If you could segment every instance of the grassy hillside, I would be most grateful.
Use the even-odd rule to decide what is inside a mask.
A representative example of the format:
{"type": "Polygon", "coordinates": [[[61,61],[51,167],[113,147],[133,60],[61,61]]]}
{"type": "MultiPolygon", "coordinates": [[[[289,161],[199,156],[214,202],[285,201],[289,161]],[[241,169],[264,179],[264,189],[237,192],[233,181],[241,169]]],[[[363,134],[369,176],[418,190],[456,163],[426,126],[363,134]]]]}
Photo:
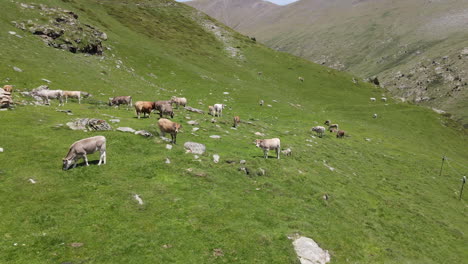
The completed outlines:
{"type": "Polygon", "coordinates": [[[74,11],[82,23],[91,25],[107,34],[103,56],[77,54],[49,47],[38,37],[14,27],[12,21],[48,21],[37,8],[22,8],[19,3],[7,2],[2,5],[0,24],[1,84],[15,84],[14,100],[20,103],[14,109],[0,112],[2,128],[0,162],[0,238],[0,263],[298,263],[288,234],[298,233],[312,238],[331,253],[333,263],[461,263],[467,258],[465,229],[467,213],[466,198],[458,201],[461,173],[466,172],[467,146],[466,134],[452,127],[450,120],[429,110],[396,101],[370,103],[368,97],[381,97],[382,90],[361,82],[354,84],[350,75],[323,67],[290,55],[273,51],[225,28],[187,6],[168,0],[148,1],[34,0],[39,3],[74,11]],[[148,130],[157,135],[156,117],[136,120],[134,111],[106,106],[107,97],[131,94],[135,100],[161,100],[177,94],[187,97],[191,106],[204,109],[215,103],[224,103],[229,106],[215,124],[211,122],[212,117],[178,109],[174,119],[184,126],[172,151],[159,137],[147,138],[117,131],[97,132],[74,131],[59,125],[85,116],[109,120],[113,115],[122,121],[116,125],[148,130]],[[98,134],[107,136],[107,164],[97,167],[97,153],[90,157],[91,166],[61,171],[61,161],[74,141],[98,134]],[[43,78],[51,80],[50,89],[83,90],[94,95],[79,105],[74,101],[60,108],[55,100],[50,107],[26,104],[32,99],[20,96],[19,91],[30,90],[44,83],[43,78]],[[291,147],[293,156],[263,160],[263,153],[252,144],[257,132],[266,133],[265,138],[280,137],[284,148],[291,147]],[[324,138],[313,137],[309,129],[329,118],[350,134],[341,140],[328,133],[324,138]],[[185,154],[183,142],[192,141],[206,144],[207,153],[197,159],[191,154],[185,154]],[[233,115],[239,115],[245,122],[236,130],[230,128],[233,115]],[[439,177],[440,159],[443,154],[449,157],[443,175],[439,177]],[[200,130],[193,132],[187,118],[198,121],[200,130]],[[247,175],[239,171],[243,159],[251,173],[247,175]],[[140,205],[132,198],[135,193],[142,197],[145,205],[140,205]],[[213,163],[212,154],[220,154],[220,163],[213,163]],[[260,98],[272,106],[257,106],[260,98]],[[72,116],[56,110],[72,110],[72,116]],[[220,135],[221,139],[211,139],[210,135],[220,135]],[[304,76],[305,82],[298,81],[298,76],[304,76]],[[84,243],[75,248],[71,243],[84,243]],[[21,38],[7,32],[15,31],[21,38]],[[266,175],[258,175],[262,168],[266,175]]]}
{"type": "Polygon", "coordinates": [[[468,45],[466,28],[468,19],[468,2],[461,0],[438,1],[412,0],[349,1],[345,0],[302,0],[288,5],[265,9],[260,16],[243,11],[250,5],[241,0],[231,0],[229,5],[219,4],[224,0],[196,0],[188,3],[241,32],[255,37],[261,42],[272,48],[291,53],[338,70],[345,70],[364,78],[378,76],[381,86],[386,88],[394,95],[425,106],[442,109],[453,114],[453,118],[468,128],[468,87],[465,81],[468,77],[468,51],[463,51],[468,45]],[[230,12],[229,20],[224,14],[230,12]]]}

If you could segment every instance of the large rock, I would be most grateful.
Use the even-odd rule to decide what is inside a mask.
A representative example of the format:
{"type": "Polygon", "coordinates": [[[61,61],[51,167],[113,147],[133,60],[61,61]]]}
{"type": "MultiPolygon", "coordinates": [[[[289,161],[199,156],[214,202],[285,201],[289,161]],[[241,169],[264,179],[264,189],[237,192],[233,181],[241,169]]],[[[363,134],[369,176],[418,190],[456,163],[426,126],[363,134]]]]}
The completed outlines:
{"type": "Polygon", "coordinates": [[[301,263],[302,264],[324,264],[330,262],[330,255],[327,250],[320,248],[316,242],[310,238],[301,236],[293,241],[293,245],[297,255],[301,263]]]}
{"type": "Polygon", "coordinates": [[[145,130],[140,130],[135,132],[136,135],[140,135],[146,137],[152,137],[153,135],[149,132],[145,130]]]}
{"type": "Polygon", "coordinates": [[[80,130],[101,131],[107,131],[112,129],[110,125],[104,120],[92,118],[83,118],[81,119],[76,119],[76,120],[72,122],[68,122],[67,125],[70,129],[75,130],[80,130]]]}
{"type": "Polygon", "coordinates": [[[184,147],[187,151],[188,152],[195,154],[202,154],[206,151],[206,147],[204,144],[193,142],[186,142],[185,144],[184,142],[184,147]]]}

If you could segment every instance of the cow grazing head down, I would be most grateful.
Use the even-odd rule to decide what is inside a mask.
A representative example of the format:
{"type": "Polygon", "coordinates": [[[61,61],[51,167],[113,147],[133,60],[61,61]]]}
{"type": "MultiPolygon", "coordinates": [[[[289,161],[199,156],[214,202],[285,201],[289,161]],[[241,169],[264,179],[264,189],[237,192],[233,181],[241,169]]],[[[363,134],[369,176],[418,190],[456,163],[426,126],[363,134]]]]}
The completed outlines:
{"type": "Polygon", "coordinates": [[[65,159],[64,157],[63,161],[63,165],[62,169],[64,170],[68,170],[72,164],[73,160],[65,159]]]}

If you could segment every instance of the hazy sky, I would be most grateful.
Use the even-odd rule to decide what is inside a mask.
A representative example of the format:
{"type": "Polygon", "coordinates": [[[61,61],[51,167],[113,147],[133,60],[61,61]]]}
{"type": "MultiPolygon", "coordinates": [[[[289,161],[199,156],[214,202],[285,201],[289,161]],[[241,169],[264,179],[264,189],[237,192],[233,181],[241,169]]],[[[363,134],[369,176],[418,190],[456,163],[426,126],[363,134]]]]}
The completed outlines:
{"type": "MultiPolygon", "coordinates": [[[[284,5],[294,2],[299,1],[297,0],[267,0],[265,1],[269,1],[279,5],[284,5]]],[[[177,0],[175,1],[184,2],[189,1],[191,0],[177,0]]]]}

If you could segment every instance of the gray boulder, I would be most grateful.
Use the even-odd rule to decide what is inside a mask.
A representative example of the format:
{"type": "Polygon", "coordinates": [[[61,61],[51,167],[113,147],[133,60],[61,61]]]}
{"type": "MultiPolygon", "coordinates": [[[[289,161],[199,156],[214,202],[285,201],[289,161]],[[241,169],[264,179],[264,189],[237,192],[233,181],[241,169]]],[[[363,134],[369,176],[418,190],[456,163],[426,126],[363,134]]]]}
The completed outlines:
{"type": "Polygon", "coordinates": [[[119,127],[118,126],[117,131],[126,132],[134,133],[137,131],[133,129],[134,128],[126,127],[119,127]]]}
{"type": "Polygon", "coordinates": [[[149,132],[144,130],[140,130],[135,132],[136,135],[140,135],[146,137],[150,137],[154,136],[149,132]]]}
{"type": "Polygon", "coordinates": [[[204,144],[193,142],[187,142],[185,143],[184,144],[184,148],[185,148],[187,152],[195,154],[202,154],[206,151],[206,147],[204,144]]]}
{"type": "Polygon", "coordinates": [[[104,120],[92,118],[83,118],[81,119],[76,119],[76,120],[72,122],[68,122],[67,125],[70,129],[75,130],[80,130],[101,131],[107,131],[112,129],[110,125],[104,120]]]}
{"type": "Polygon", "coordinates": [[[330,262],[330,255],[327,250],[323,250],[315,241],[309,238],[300,236],[300,237],[294,240],[293,243],[294,248],[299,259],[301,264],[325,264],[330,262]]]}

